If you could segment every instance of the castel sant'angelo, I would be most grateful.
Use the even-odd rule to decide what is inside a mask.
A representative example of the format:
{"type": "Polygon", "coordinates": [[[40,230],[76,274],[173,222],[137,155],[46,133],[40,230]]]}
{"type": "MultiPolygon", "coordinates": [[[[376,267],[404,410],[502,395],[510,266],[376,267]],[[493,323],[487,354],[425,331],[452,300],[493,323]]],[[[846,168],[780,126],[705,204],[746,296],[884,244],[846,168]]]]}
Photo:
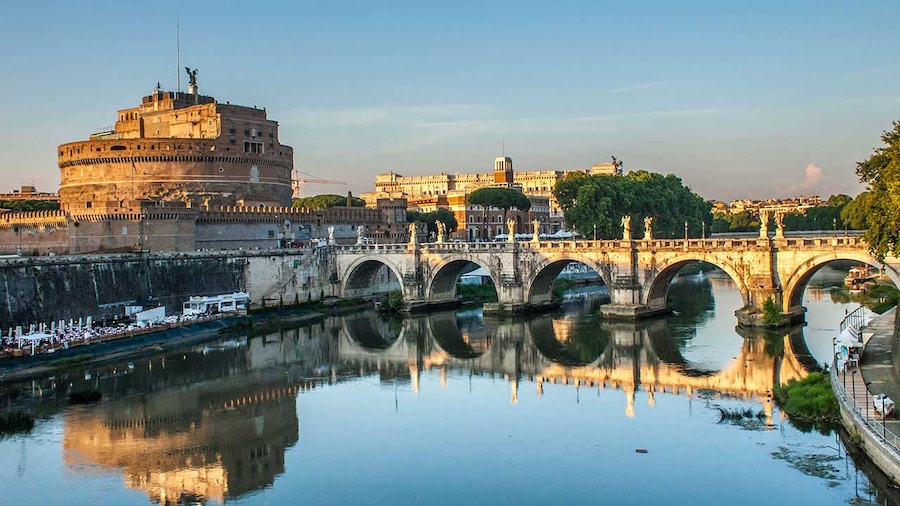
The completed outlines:
{"type": "Polygon", "coordinates": [[[150,199],[161,201],[183,202],[190,207],[201,206],[206,209],[224,206],[258,207],[263,206],[289,206],[291,201],[291,171],[293,167],[293,149],[279,142],[277,122],[267,119],[266,110],[218,102],[212,97],[200,95],[196,81],[196,71],[188,71],[191,79],[187,93],[161,91],[159,87],[136,107],[120,110],[113,130],[93,134],[89,140],[64,144],[58,147],[58,162],[61,175],[60,198],[62,210],[100,209],[113,212],[130,206],[134,201],[150,199]]]}
{"type": "Polygon", "coordinates": [[[143,97],[139,106],[118,110],[115,125],[83,140],[60,145],[57,150],[61,181],[59,193],[60,210],[0,214],[0,252],[30,255],[152,251],[189,251],[200,249],[272,248],[304,244],[313,238],[333,237],[339,242],[351,242],[363,235],[382,242],[402,240],[407,232],[405,199],[383,198],[365,208],[340,207],[316,210],[291,207],[292,190],[293,148],[280,142],[278,123],[268,118],[265,108],[232,105],[198,93],[197,70],[186,69],[189,80],[188,92],[164,91],[158,84],[151,94],[143,97]]]}

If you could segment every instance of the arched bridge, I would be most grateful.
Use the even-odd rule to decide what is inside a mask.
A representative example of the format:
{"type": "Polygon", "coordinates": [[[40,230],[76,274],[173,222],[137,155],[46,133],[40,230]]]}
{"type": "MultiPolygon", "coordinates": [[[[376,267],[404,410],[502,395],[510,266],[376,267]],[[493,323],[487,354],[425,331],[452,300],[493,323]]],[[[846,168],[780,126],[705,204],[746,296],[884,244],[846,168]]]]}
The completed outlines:
{"type": "Polygon", "coordinates": [[[890,257],[882,264],[870,254],[862,236],[828,235],[789,237],[778,234],[774,237],[684,239],[543,241],[488,243],[418,243],[383,245],[334,246],[331,250],[331,281],[336,295],[353,296],[370,293],[378,270],[388,268],[399,280],[404,300],[412,306],[445,303],[455,299],[457,282],[463,270],[473,263],[485,269],[491,277],[498,293],[498,310],[514,312],[551,303],[553,282],[565,266],[573,262],[580,262],[594,269],[608,286],[612,303],[602,307],[607,317],[637,319],[667,311],[666,298],[669,284],[681,268],[691,262],[706,262],[722,269],[732,278],[742,293],[744,307],[735,313],[742,325],[761,325],[763,304],[770,296],[781,309],[784,322],[803,320],[802,293],[811,276],[826,263],[836,260],[846,260],[880,266],[895,285],[900,286],[900,259],[890,257]]]}

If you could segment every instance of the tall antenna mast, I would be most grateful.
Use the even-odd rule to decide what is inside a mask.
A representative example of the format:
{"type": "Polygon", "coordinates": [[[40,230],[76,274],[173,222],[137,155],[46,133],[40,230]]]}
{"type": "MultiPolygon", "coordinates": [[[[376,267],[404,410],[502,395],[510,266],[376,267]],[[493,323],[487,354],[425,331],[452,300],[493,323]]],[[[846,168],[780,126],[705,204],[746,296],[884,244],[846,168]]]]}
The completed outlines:
{"type": "Polygon", "coordinates": [[[180,32],[179,21],[176,17],[176,51],[177,65],[176,69],[177,81],[177,92],[180,93],[181,92],[180,81],[180,75],[181,70],[180,61],[180,32]]]}

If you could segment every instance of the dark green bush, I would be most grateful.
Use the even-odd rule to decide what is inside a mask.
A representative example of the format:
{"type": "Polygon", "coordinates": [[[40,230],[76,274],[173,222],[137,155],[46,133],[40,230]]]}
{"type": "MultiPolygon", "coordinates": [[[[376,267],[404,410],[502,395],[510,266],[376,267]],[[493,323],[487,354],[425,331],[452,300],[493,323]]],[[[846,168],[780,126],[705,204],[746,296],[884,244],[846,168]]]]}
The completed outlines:
{"type": "Polygon", "coordinates": [[[819,372],[813,372],[800,381],[792,380],[784,385],[777,386],[774,390],[774,398],[783,411],[791,417],[811,424],[815,427],[837,423],[840,417],[838,402],[832,390],[829,376],[819,372]]]}

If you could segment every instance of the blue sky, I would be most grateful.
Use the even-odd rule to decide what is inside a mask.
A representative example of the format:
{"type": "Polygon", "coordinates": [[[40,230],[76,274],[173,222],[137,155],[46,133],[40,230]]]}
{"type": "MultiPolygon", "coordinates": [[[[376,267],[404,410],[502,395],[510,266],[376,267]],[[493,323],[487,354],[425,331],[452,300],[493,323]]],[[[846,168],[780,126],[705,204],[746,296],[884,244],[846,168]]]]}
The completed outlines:
{"type": "Polygon", "coordinates": [[[808,194],[859,193],[854,164],[870,155],[893,120],[900,119],[900,46],[896,42],[897,2],[689,2],[509,2],[471,1],[435,2],[386,0],[378,2],[320,1],[274,3],[236,2],[25,2],[5,5],[0,29],[0,192],[33,183],[42,191],[57,191],[56,145],[86,138],[98,128],[114,124],[116,110],[134,106],[160,82],[165,89],[176,89],[175,24],[180,23],[181,65],[199,69],[200,92],[243,105],[264,107],[281,126],[281,141],[295,148],[295,168],[322,178],[346,180],[347,186],[307,185],[306,193],[371,191],[376,173],[392,171],[404,174],[489,172],[504,148],[517,170],[585,168],[617,155],[626,169],[674,173],[706,199],[764,198],[808,194]]]}

